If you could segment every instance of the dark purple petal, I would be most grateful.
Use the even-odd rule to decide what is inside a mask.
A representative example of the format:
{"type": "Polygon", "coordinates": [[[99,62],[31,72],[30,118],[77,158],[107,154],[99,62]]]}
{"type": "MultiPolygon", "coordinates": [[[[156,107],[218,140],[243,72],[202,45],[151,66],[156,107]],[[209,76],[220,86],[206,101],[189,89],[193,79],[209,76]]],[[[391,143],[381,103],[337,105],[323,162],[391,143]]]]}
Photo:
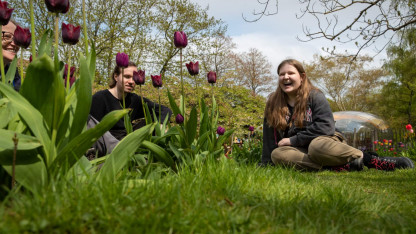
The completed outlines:
{"type": "Polygon", "coordinates": [[[47,7],[48,11],[55,13],[66,13],[69,9],[69,4],[70,6],[69,0],[45,0],[45,3],[47,7]]]}
{"type": "Polygon", "coordinates": [[[133,74],[133,80],[135,81],[136,85],[143,85],[145,82],[145,72],[144,70],[140,70],[138,71],[134,71],[133,74]]]}
{"type": "Polygon", "coordinates": [[[178,124],[182,124],[184,121],[184,117],[180,114],[178,114],[175,119],[175,122],[178,124]]]}
{"type": "Polygon", "coordinates": [[[190,75],[193,76],[198,75],[199,73],[199,63],[198,61],[194,63],[192,62],[191,62],[187,64],[186,65],[187,68],[190,75]]]}
{"type": "Polygon", "coordinates": [[[223,135],[225,133],[225,129],[220,126],[217,128],[217,134],[219,135],[223,135]]]}
{"type": "Polygon", "coordinates": [[[4,1],[5,2],[0,1],[0,24],[2,25],[6,25],[8,24],[11,17],[12,13],[14,9],[10,8],[7,8],[8,4],[8,2],[4,1]]]}
{"type": "Polygon", "coordinates": [[[208,83],[209,83],[213,84],[217,82],[216,81],[217,77],[215,72],[214,71],[210,71],[209,73],[208,71],[207,77],[208,83]]]}
{"type": "Polygon", "coordinates": [[[71,24],[68,24],[62,23],[62,36],[63,42],[69,44],[74,45],[78,43],[80,36],[80,26],[75,26],[71,24]]]}
{"type": "Polygon", "coordinates": [[[254,126],[249,126],[249,131],[252,131],[250,132],[254,131],[254,126]]]}
{"type": "MultiPolygon", "coordinates": [[[[68,74],[68,64],[65,64],[63,75],[63,78],[66,79],[68,74]]],[[[76,68],[73,66],[71,66],[70,71],[70,77],[74,77],[74,72],[75,74],[76,68]]]]}
{"type": "Polygon", "coordinates": [[[28,48],[31,42],[31,34],[28,28],[22,28],[18,25],[16,25],[16,29],[14,33],[14,38],[13,36],[14,43],[20,47],[25,48],[25,49],[28,48]]]}
{"type": "Polygon", "coordinates": [[[155,88],[163,87],[162,86],[162,82],[161,75],[151,75],[152,83],[155,88]]]}
{"type": "Polygon", "coordinates": [[[186,47],[188,43],[186,34],[182,31],[176,31],[174,34],[174,43],[175,47],[180,48],[184,48],[186,47]]]}
{"type": "Polygon", "coordinates": [[[125,68],[127,68],[129,63],[129,58],[127,54],[123,53],[117,53],[116,58],[116,62],[117,66],[125,68]]]}

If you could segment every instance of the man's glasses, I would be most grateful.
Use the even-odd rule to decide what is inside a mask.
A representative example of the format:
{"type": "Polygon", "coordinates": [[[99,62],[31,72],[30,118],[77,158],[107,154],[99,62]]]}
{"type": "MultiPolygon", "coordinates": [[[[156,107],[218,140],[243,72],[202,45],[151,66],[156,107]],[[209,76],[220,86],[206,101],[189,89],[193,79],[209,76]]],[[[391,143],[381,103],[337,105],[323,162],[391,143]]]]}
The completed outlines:
{"type": "Polygon", "coordinates": [[[14,34],[9,32],[2,31],[2,43],[11,43],[13,40],[14,34]]]}

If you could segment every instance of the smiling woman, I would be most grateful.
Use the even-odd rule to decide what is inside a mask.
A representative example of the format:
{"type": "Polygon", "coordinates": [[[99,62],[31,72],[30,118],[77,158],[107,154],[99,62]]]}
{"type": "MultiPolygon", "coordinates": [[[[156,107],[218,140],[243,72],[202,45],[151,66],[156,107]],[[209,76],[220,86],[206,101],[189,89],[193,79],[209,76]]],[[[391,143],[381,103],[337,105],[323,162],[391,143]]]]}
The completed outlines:
{"type": "MultiPolygon", "coordinates": [[[[5,74],[8,71],[10,64],[15,57],[20,48],[20,47],[15,44],[13,40],[15,29],[16,31],[16,23],[11,21],[8,21],[10,22],[6,25],[2,27],[2,49],[3,59],[5,66],[5,74]]],[[[21,78],[18,72],[16,72],[13,81],[13,86],[16,91],[20,91],[21,82],[21,78]]]]}

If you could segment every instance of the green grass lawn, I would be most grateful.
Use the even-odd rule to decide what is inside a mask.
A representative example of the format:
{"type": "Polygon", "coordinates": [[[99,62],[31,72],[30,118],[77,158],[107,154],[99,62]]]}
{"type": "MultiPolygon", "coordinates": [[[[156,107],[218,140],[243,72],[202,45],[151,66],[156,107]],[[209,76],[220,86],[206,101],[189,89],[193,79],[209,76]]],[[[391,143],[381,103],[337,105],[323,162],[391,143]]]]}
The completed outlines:
{"type": "Polygon", "coordinates": [[[254,165],[242,165],[230,160],[216,161],[200,167],[183,169],[177,174],[167,174],[161,178],[144,180],[137,179],[123,180],[118,183],[94,184],[91,180],[54,183],[38,195],[34,195],[21,191],[8,197],[0,206],[0,233],[42,232],[47,233],[137,233],[226,233],[230,232],[247,233],[408,233],[416,231],[416,170],[400,170],[393,172],[370,170],[348,173],[325,172],[308,173],[276,167],[258,168],[254,165]]]}

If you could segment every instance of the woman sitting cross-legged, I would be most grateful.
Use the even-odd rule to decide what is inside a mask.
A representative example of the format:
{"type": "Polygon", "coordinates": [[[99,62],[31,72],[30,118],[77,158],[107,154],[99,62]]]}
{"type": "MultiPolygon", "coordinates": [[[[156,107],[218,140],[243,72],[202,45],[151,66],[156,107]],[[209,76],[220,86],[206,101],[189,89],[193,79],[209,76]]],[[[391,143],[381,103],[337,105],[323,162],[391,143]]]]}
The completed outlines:
{"type": "Polygon", "coordinates": [[[270,164],[289,165],[301,170],[314,170],[327,169],[341,171],[362,170],[364,166],[381,170],[393,170],[397,168],[414,168],[414,163],[407,157],[379,157],[375,154],[365,153],[348,145],[342,135],[335,131],[335,123],[332,112],[324,94],[311,84],[301,63],[293,59],[288,59],[280,63],[277,70],[279,78],[277,90],[270,95],[266,105],[263,129],[263,142],[262,165],[270,164]]]}

